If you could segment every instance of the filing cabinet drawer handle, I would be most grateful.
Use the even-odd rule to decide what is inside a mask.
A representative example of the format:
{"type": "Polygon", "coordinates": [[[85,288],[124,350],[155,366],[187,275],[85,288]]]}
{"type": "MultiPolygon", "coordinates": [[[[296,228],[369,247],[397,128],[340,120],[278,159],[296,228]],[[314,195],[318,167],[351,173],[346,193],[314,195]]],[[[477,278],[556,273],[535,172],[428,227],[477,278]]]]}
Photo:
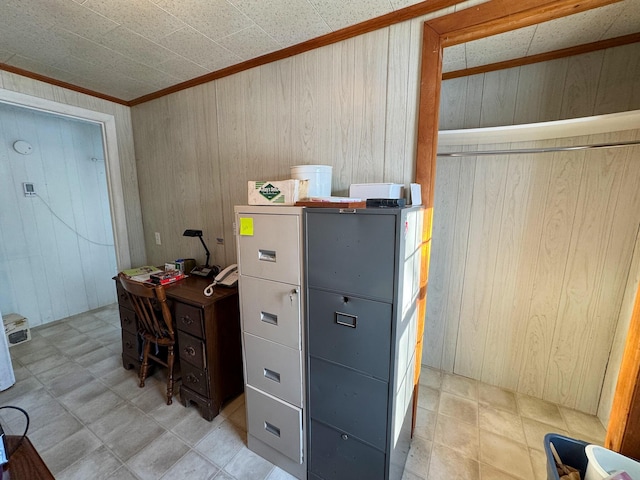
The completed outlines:
{"type": "Polygon", "coordinates": [[[193,357],[196,355],[196,352],[193,346],[188,346],[184,348],[184,352],[185,354],[190,356],[193,357]]]}
{"type": "Polygon", "coordinates": [[[276,262],[276,251],[259,249],[259,253],[258,258],[260,261],[275,262],[276,262]]]}
{"type": "Polygon", "coordinates": [[[267,368],[264,368],[264,377],[273,381],[280,383],[280,375],[279,373],[274,371],[267,368]]]}
{"type": "Polygon", "coordinates": [[[343,313],[339,312],[335,312],[335,320],[336,324],[352,328],[356,328],[357,324],[357,316],[343,313]]]}
{"type": "Polygon", "coordinates": [[[278,319],[277,315],[266,312],[261,311],[260,315],[261,319],[261,321],[270,324],[278,326],[278,319]]]}
{"type": "Polygon", "coordinates": [[[280,437],[280,429],[274,425],[270,424],[270,423],[265,421],[265,425],[264,427],[266,431],[278,437],[280,437]]]}

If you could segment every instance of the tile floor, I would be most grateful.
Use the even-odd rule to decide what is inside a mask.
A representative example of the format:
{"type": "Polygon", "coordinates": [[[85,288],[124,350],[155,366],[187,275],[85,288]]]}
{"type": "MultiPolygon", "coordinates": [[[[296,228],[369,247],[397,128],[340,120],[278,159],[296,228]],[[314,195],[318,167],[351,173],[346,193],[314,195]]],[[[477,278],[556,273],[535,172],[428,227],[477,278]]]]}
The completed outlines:
{"type": "MultiPolygon", "coordinates": [[[[124,370],[120,361],[121,341],[117,306],[113,305],[32,329],[32,341],[10,348],[17,381],[14,386],[0,394],[0,405],[15,405],[26,409],[31,418],[29,437],[57,479],[97,479],[284,480],[293,478],[246,448],[246,427],[243,396],[233,399],[212,422],[205,421],[194,407],[184,408],[176,397],[172,406],[165,405],[163,371],[158,371],[141,390],[137,385],[136,372],[124,370]]],[[[554,432],[596,443],[603,443],[605,430],[597,418],[530,397],[514,393],[462,377],[424,368],[421,380],[417,425],[403,480],[546,479],[543,439],[545,433],[554,432]]],[[[0,422],[9,434],[20,434],[25,424],[18,411],[1,410],[0,422]]]]}

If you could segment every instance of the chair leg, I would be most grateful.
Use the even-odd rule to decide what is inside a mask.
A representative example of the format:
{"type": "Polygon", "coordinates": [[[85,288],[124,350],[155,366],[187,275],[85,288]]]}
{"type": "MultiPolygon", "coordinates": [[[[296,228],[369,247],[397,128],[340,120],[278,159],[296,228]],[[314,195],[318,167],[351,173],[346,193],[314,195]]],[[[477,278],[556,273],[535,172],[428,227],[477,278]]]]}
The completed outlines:
{"type": "Polygon", "coordinates": [[[168,371],[167,394],[167,406],[172,404],[173,391],[174,383],[174,346],[169,344],[168,348],[167,361],[168,371]]]}
{"type": "Polygon", "coordinates": [[[143,351],[143,361],[140,368],[139,377],[139,387],[141,388],[145,386],[145,380],[147,376],[149,367],[149,357],[151,342],[145,339],[143,351]]]}

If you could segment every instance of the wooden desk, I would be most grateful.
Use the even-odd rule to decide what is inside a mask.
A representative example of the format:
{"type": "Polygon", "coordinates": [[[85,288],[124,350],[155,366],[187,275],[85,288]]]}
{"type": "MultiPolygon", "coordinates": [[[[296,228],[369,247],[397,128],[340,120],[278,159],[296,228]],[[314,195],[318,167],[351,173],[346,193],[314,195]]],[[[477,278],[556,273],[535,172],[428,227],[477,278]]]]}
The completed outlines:
{"type": "MultiPolygon", "coordinates": [[[[9,462],[2,467],[2,480],[54,480],[54,477],[32,444],[26,436],[19,448],[10,455],[9,462]]],[[[8,451],[13,451],[21,436],[13,436],[7,435],[6,442],[8,451]]]]}
{"type": "MultiPolygon", "coordinates": [[[[176,327],[179,357],[182,382],[180,389],[180,397],[183,404],[194,404],[199,407],[202,415],[206,420],[211,420],[218,414],[223,403],[243,392],[243,378],[239,304],[237,288],[216,287],[214,295],[207,298],[203,293],[204,288],[210,283],[209,279],[192,276],[166,287],[166,292],[176,327]]],[[[137,323],[133,309],[117,278],[116,283],[122,330],[123,351],[122,355],[123,367],[127,369],[135,368],[139,370],[140,362],[141,343],[137,334],[137,323]]]]}

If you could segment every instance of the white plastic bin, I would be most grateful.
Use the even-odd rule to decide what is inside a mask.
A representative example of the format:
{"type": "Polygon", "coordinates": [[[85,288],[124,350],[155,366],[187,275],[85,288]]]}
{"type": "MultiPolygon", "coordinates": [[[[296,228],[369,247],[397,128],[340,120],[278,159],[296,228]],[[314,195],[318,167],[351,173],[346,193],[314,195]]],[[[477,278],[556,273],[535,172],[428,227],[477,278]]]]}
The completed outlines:
{"type": "Polygon", "coordinates": [[[607,478],[614,472],[623,471],[627,473],[631,478],[635,479],[640,478],[640,463],[630,458],[613,451],[597,445],[587,445],[585,450],[588,461],[585,480],[599,480],[607,478]]]}
{"type": "Polygon", "coordinates": [[[331,197],[332,181],[332,166],[324,165],[298,165],[291,167],[291,178],[304,180],[305,179],[309,179],[308,194],[309,197],[331,197]]]}

